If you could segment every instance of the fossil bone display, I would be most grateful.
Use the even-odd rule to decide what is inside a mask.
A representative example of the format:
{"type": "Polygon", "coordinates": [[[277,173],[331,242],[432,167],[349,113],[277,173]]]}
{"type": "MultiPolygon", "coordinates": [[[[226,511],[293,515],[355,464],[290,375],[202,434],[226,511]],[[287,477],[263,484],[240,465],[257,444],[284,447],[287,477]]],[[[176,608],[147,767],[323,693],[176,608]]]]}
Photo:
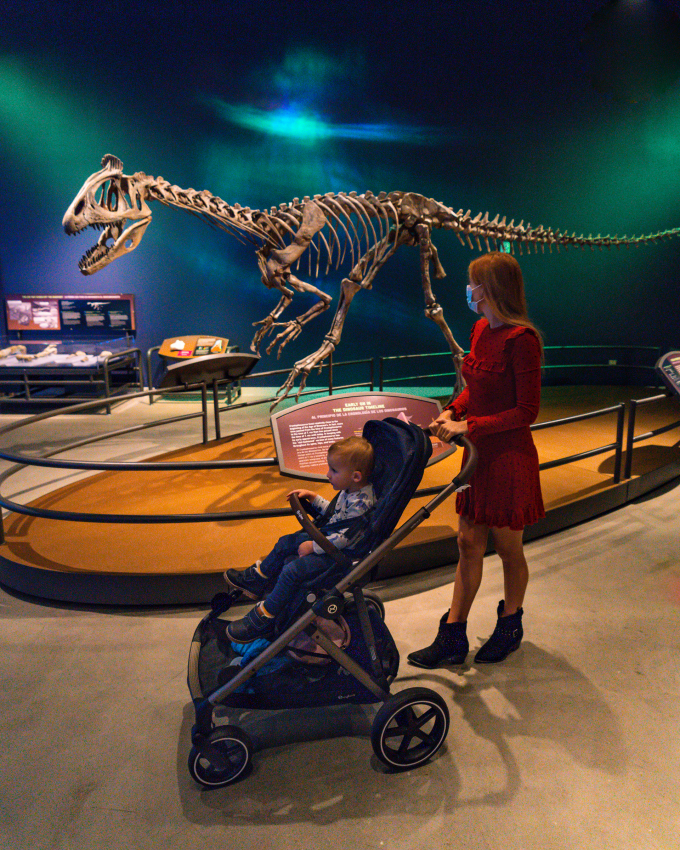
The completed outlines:
{"type": "Polygon", "coordinates": [[[24,361],[31,361],[56,354],[58,350],[55,345],[48,345],[45,349],[35,354],[28,354],[24,352],[16,355],[17,360],[24,361]]]}
{"type": "Polygon", "coordinates": [[[184,189],[140,172],[126,176],[120,159],[108,154],[102,159],[102,168],[88,178],[62,219],[66,233],[74,235],[89,226],[102,231],[98,241],[80,261],[81,273],[91,275],[138,246],[152,218],[148,203],[155,200],[187,211],[255,246],[261,278],[266,287],[278,290],[281,296],[275,308],[259,323],[250,348],[257,353],[264,337],[278,329],[266,352],[278,345],[278,356],[286,344],[297,337],[310,320],[330,307],[332,297],[295,274],[305,253],[308,278],[348,262],[350,270],[341,282],[339,300],[334,320],[319,349],[295,363],[285,383],[279,388],[277,404],[289,395],[299,377],[298,399],[313,368],[321,365],[337,347],[350,304],[359,290],[369,290],[378,271],[402,244],[419,248],[421,281],[426,316],[439,326],[451,351],[457,375],[456,390],[462,388],[461,365],[463,350],[455,340],[431,289],[430,264],[437,279],[446,276],[430,237],[433,229],[452,230],[464,245],[490,250],[506,243],[510,250],[567,246],[598,248],[654,242],[680,234],[680,228],[637,237],[587,236],[510,221],[503,217],[454,210],[437,201],[412,192],[329,193],[286,202],[267,211],[229,204],[205,190],[184,189]],[[312,294],[318,299],[308,311],[288,321],[278,321],[296,291],[312,294]]]}
{"type": "Polygon", "coordinates": [[[25,345],[12,345],[8,347],[0,350],[0,359],[3,359],[11,355],[25,354],[27,350],[25,345]]]}

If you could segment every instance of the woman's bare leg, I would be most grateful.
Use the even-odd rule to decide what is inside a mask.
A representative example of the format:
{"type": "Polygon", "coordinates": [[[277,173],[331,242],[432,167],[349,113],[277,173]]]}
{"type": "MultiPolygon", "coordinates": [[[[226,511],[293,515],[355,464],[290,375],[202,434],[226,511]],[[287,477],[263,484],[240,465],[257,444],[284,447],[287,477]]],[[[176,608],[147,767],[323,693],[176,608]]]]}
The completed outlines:
{"type": "Polygon", "coordinates": [[[517,530],[493,527],[491,531],[496,551],[502,562],[504,574],[504,607],[503,616],[509,616],[517,612],[522,606],[528,582],[528,566],[525,558],[522,539],[523,535],[523,529],[517,530]]]}
{"type": "Polygon", "coordinates": [[[460,555],[455,577],[452,602],[447,621],[448,623],[459,622],[466,622],[471,607],[481,582],[483,569],[483,559],[486,548],[489,530],[489,526],[472,522],[464,516],[459,516],[458,544],[460,555]]]}

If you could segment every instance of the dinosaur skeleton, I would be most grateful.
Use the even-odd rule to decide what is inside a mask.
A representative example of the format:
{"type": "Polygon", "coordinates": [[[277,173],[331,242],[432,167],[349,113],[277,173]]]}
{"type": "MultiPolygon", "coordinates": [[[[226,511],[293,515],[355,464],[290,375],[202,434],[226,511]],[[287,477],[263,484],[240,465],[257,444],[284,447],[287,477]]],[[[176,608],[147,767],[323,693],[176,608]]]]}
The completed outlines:
{"type": "Polygon", "coordinates": [[[457,376],[456,391],[462,388],[461,366],[463,350],[453,337],[433,292],[430,277],[430,263],[437,279],[446,276],[430,237],[433,229],[453,230],[463,245],[491,250],[506,242],[511,250],[567,246],[599,248],[653,242],[680,235],[680,228],[637,237],[577,235],[499,218],[454,210],[437,201],[412,192],[329,194],[294,199],[268,211],[229,204],[205,190],[184,189],[140,172],[125,176],[121,160],[109,154],[102,159],[102,168],[88,178],[63,217],[63,227],[72,236],[89,226],[102,231],[98,241],[78,263],[81,273],[91,275],[138,246],[152,218],[148,203],[155,200],[187,211],[243,241],[254,245],[263,284],[281,293],[276,307],[263,319],[253,324],[258,327],[250,347],[257,353],[264,337],[280,328],[266,350],[268,354],[278,344],[278,357],[287,343],[295,339],[309,321],[330,307],[332,297],[294,274],[306,252],[308,277],[316,277],[348,261],[351,270],[341,282],[339,300],[334,320],[319,349],[295,363],[285,383],[278,389],[275,405],[289,395],[299,377],[298,399],[313,368],[320,366],[339,344],[347,312],[357,291],[370,289],[377,272],[402,244],[419,248],[421,279],[426,316],[439,326],[451,351],[457,376]],[[296,292],[313,294],[318,299],[308,311],[288,321],[278,321],[296,292]]]}

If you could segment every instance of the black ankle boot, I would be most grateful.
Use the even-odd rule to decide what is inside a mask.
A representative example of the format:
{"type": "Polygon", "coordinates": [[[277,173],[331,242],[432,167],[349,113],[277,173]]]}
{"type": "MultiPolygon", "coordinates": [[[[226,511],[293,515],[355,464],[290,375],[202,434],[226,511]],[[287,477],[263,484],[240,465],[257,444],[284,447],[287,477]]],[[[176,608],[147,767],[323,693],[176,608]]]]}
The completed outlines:
{"type": "Polygon", "coordinates": [[[505,659],[508,655],[519,647],[523,636],[522,619],[523,609],[519,608],[516,613],[508,616],[502,616],[504,609],[504,600],[500,600],[497,611],[498,620],[494,631],[488,641],[480,648],[475,657],[475,663],[496,663],[505,659]]]}
{"type": "Polygon", "coordinates": [[[416,651],[408,655],[407,660],[411,665],[429,669],[436,667],[441,663],[445,663],[457,665],[463,664],[469,650],[469,645],[466,633],[466,622],[460,623],[447,623],[448,611],[441,618],[438,633],[433,643],[424,649],[416,651]]]}

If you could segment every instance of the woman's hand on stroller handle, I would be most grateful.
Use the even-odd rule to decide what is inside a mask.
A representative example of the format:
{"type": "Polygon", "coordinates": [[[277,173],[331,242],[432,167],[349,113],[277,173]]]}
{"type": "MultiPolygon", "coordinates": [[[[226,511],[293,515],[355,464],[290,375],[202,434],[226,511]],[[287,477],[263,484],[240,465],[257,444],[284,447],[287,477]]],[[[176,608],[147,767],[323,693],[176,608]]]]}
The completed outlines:
{"type": "Polygon", "coordinates": [[[465,421],[458,421],[454,420],[449,410],[444,410],[425,430],[447,443],[454,442],[462,446],[460,438],[468,433],[468,427],[465,421]]]}

